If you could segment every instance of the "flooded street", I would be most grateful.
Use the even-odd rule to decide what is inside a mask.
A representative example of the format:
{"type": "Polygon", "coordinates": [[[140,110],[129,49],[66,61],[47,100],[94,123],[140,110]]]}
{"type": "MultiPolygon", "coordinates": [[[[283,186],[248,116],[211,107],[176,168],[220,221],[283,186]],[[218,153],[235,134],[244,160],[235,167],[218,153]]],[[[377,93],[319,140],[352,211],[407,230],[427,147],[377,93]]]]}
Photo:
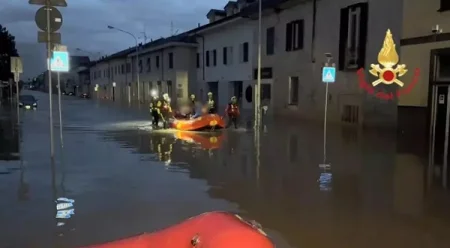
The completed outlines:
{"type": "Polygon", "coordinates": [[[397,141],[396,135],[378,131],[358,131],[351,128],[329,127],[327,161],[331,166],[323,166],[323,146],[322,127],[283,123],[269,124],[266,131],[255,136],[253,130],[243,128],[208,134],[165,131],[150,131],[147,111],[70,97],[63,98],[64,151],[60,150],[57,104],[54,105],[56,163],[52,166],[50,158],[48,94],[30,92],[39,99],[39,108],[35,111],[24,111],[21,116],[22,124],[20,152],[14,151],[13,136],[8,136],[12,129],[11,119],[2,118],[2,137],[0,169],[0,233],[1,247],[35,248],[50,247],[75,247],[113,240],[159,229],[206,211],[221,210],[237,212],[246,218],[258,221],[279,247],[319,248],[402,247],[447,247],[450,242],[450,194],[439,186],[439,175],[434,168],[427,168],[427,157],[407,152],[421,143],[397,141]],[[56,219],[56,199],[62,197],[72,200],[72,214],[65,219],[56,219]]]}

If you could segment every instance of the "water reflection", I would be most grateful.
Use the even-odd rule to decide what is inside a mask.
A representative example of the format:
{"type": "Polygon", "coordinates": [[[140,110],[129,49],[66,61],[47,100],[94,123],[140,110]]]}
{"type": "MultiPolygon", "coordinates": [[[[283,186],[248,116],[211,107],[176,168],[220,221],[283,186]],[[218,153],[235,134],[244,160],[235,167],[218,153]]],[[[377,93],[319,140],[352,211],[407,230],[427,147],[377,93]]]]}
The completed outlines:
{"type": "Polygon", "coordinates": [[[140,141],[136,143],[135,133],[123,133],[115,138],[126,147],[133,147],[141,153],[156,154],[155,160],[163,162],[170,160],[169,171],[188,173],[190,178],[203,179],[209,186],[206,191],[211,198],[226,200],[237,204],[238,212],[246,218],[257,220],[273,236],[278,237],[277,243],[287,247],[335,247],[339,248],[366,247],[445,247],[450,241],[449,237],[441,234],[450,231],[450,217],[447,213],[450,202],[438,190],[424,191],[427,168],[422,157],[408,153],[396,153],[396,139],[389,135],[373,131],[352,130],[330,127],[327,158],[333,164],[323,164],[322,129],[285,126],[270,130],[283,130],[276,133],[253,132],[247,133],[226,130],[214,139],[212,134],[185,133],[167,134],[141,133],[140,141]]]}

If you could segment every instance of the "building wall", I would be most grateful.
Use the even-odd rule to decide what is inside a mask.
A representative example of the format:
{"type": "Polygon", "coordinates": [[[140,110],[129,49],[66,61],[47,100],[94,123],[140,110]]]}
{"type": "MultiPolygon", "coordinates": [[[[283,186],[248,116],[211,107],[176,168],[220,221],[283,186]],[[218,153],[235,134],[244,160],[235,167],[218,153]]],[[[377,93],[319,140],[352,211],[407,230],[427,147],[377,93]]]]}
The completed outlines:
{"type": "MultiPolygon", "coordinates": [[[[174,46],[147,52],[144,51],[140,54],[139,59],[142,63],[142,70],[139,76],[140,78],[140,87],[139,91],[141,96],[141,100],[147,102],[151,100],[151,91],[153,89],[158,91],[158,82],[161,82],[161,89],[159,94],[168,93],[174,101],[187,100],[188,96],[188,92],[194,90],[196,78],[195,59],[195,45],[188,45],[184,46],[174,46]],[[169,68],[169,54],[173,53],[173,68],[169,68]],[[159,67],[156,66],[157,57],[159,57],[159,67]],[[171,82],[172,88],[171,92],[169,92],[170,85],[169,81],[171,82]],[[150,59],[150,68],[148,65],[148,59],[150,59]]],[[[132,66],[131,89],[134,99],[137,99],[138,92],[137,85],[137,77],[135,66],[132,66]]],[[[132,60],[134,65],[137,57],[133,57],[132,60]]]]}
{"type": "MultiPolygon", "coordinates": [[[[254,66],[254,60],[252,53],[254,43],[252,30],[255,26],[254,22],[245,19],[241,19],[224,25],[220,24],[217,26],[197,34],[205,38],[197,38],[198,45],[197,52],[200,56],[200,65],[197,71],[198,87],[196,92],[200,99],[206,100],[206,93],[211,90],[208,86],[208,82],[218,82],[218,95],[216,100],[217,104],[221,107],[226,105],[234,94],[232,81],[243,81],[243,98],[241,104],[244,109],[252,108],[252,103],[245,100],[245,89],[252,84],[252,70],[254,66]],[[245,42],[249,42],[249,51],[248,62],[241,62],[240,57],[240,46],[245,42]],[[223,59],[223,47],[233,47],[232,58],[228,54],[227,59],[231,63],[224,66],[223,59]],[[213,67],[213,57],[212,52],[215,48],[217,52],[217,64],[213,67]],[[210,51],[210,67],[206,66],[206,51],[210,51]]],[[[193,62],[196,66],[196,61],[194,58],[193,62]]]]}
{"type": "MultiPolygon", "coordinates": [[[[265,56],[265,48],[263,44],[262,67],[273,67],[272,108],[277,114],[319,120],[323,118],[325,94],[325,85],[321,81],[321,71],[325,58],[324,53],[332,53],[336,65],[339,57],[340,15],[341,9],[357,3],[368,1],[346,0],[333,1],[329,0],[317,1],[316,29],[314,47],[312,42],[313,22],[313,1],[292,1],[300,4],[287,9],[278,14],[273,14],[263,17],[263,40],[265,40],[265,30],[270,27],[275,27],[275,55],[265,56]],[[304,19],[304,46],[302,50],[285,52],[286,39],[286,24],[292,20],[304,19]],[[290,76],[298,76],[300,80],[299,93],[299,102],[297,106],[289,106],[289,80],[290,76]]],[[[356,106],[358,113],[358,122],[367,125],[381,125],[392,126],[396,124],[397,110],[397,101],[385,102],[368,95],[359,88],[356,71],[337,71],[337,82],[329,85],[328,119],[333,122],[341,122],[346,106],[356,106]]],[[[401,34],[402,0],[392,1],[381,0],[369,2],[368,25],[368,35],[366,47],[365,67],[372,63],[376,63],[377,56],[388,28],[393,32],[396,44],[399,44],[399,35],[395,36],[395,34],[401,34]]],[[[366,72],[366,78],[372,77],[366,72]]],[[[257,55],[255,50],[254,57],[257,55]]]]}
{"type": "MultiPolygon", "coordinates": [[[[402,46],[401,51],[401,63],[406,64],[411,71],[403,77],[405,82],[411,82],[414,68],[419,68],[421,72],[420,78],[417,85],[410,94],[402,96],[399,102],[399,106],[407,106],[426,107],[428,103],[430,64],[430,53],[432,49],[446,48],[450,48],[450,41],[439,42],[402,46]]],[[[440,7],[440,0],[430,0],[425,4],[419,0],[408,0],[404,5],[403,14],[404,18],[403,25],[403,32],[402,39],[412,38],[431,35],[433,26],[439,25],[442,29],[444,33],[450,32],[450,11],[442,12],[436,12],[440,7]]]]}

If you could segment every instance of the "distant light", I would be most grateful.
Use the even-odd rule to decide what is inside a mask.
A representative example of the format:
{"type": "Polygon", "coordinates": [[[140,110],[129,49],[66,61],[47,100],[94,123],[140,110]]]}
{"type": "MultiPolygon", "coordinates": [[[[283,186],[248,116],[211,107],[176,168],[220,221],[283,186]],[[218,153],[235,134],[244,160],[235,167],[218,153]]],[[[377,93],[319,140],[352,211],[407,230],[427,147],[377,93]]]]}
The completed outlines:
{"type": "Polygon", "coordinates": [[[152,96],[155,97],[158,95],[157,91],[156,90],[152,90],[151,93],[152,96]]]}

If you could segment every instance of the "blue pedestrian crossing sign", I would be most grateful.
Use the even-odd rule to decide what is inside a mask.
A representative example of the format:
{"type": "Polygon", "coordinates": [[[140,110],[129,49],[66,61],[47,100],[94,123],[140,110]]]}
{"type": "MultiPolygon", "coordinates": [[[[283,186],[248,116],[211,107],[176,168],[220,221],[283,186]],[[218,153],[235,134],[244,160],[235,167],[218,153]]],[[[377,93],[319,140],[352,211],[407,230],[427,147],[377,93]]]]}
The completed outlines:
{"type": "Polygon", "coordinates": [[[51,71],[58,72],[69,72],[69,56],[68,52],[60,51],[54,51],[53,54],[53,56],[51,60],[50,66],[51,71]]]}
{"type": "Polygon", "coordinates": [[[336,78],[336,68],[334,67],[323,67],[322,74],[322,82],[327,83],[334,83],[336,78]]]}

